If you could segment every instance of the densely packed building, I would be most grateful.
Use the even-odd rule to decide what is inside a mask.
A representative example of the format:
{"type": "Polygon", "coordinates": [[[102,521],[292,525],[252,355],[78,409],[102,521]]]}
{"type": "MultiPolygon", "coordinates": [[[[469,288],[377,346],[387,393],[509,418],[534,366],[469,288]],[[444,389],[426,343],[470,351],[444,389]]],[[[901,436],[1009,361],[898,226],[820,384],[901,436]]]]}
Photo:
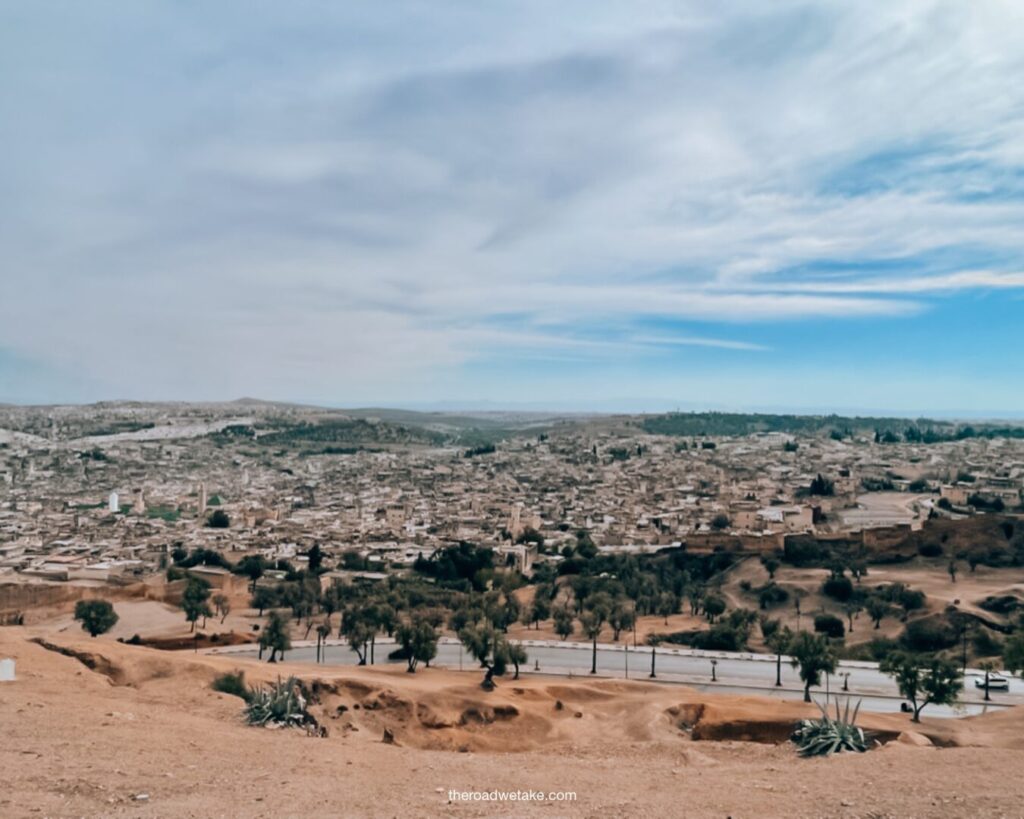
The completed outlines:
{"type": "Polygon", "coordinates": [[[786,533],[836,533],[896,525],[915,527],[930,515],[967,516],[989,501],[1009,510],[1019,507],[1024,483],[1024,441],[1016,438],[975,438],[935,443],[879,443],[869,435],[835,438],[827,435],[764,433],[733,437],[652,435],[630,418],[549,419],[542,425],[524,423],[487,446],[466,448],[456,435],[411,435],[387,421],[362,422],[377,441],[346,446],[310,446],[303,437],[278,444],[281,429],[307,431],[321,422],[320,410],[253,403],[216,405],[99,405],[77,408],[9,408],[0,413],[0,579],[105,580],[160,571],[174,546],[297,559],[315,544],[340,565],[344,553],[357,553],[368,567],[401,568],[443,546],[462,541],[493,546],[524,570],[536,560],[552,560],[584,530],[601,549],[644,550],[675,543],[712,543],[727,536],[770,545],[786,533]],[[225,512],[229,526],[209,526],[211,514],[225,512]]]}

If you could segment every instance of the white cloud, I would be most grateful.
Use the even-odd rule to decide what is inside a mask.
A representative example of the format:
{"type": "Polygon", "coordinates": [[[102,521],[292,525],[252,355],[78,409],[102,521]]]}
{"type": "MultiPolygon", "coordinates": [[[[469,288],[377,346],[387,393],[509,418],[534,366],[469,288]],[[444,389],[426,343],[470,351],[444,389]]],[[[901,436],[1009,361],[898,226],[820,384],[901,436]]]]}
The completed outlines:
{"type": "Polygon", "coordinates": [[[1,121],[12,123],[0,165],[0,248],[4,262],[0,346],[131,395],[323,394],[324,382],[367,396],[441,385],[473,389],[457,372],[497,350],[590,357],[644,355],[650,347],[689,347],[743,354],[775,345],[757,340],[761,328],[785,321],[908,318],[927,313],[930,298],[971,290],[1024,288],[1017,260],[1024,258],[1021,130],[1024,107],[1024,6],[905,1],[861,4],[652,3],[399,4],[370,10],[335,6],[313,17],[294,7],[203,6],[203,26],[190,13],[98,4],[21,13],[0,27],[1,121]],[[1001,260],[942,264],[947,247],[1001,260]],[[877,269],[891,259],[911,267],[898,276],[877,269]],[[591,338],[604,325],[620,334],[605,344],[591,338]],[[821,272],[842,264],[843,277],[821,272]]]}

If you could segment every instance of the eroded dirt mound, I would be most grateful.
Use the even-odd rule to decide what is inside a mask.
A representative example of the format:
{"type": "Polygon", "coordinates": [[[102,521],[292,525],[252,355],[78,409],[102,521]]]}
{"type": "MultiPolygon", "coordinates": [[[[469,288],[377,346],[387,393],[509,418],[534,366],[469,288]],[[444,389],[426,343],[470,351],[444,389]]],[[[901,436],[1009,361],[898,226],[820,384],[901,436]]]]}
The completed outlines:
{"type": "Polygon", "coordinates": [[[1,768],[0,816],[345,816],[524,815],[579,817],[604,816],[946,816],[1017,815],[1024,793],[1022,782],[1024,709],[963,720],[927,719],[912,728],[906,715],[861,715],[866,725],[918,732],[872,753],[802,760],[791,745],[689,740],[693,732],[732,737],[750,730],[750,720],[788,720],[816,713],[812,706],[753,697],[714,696],[679,686],[570,681],[539,677],[500,681],[496,692],[481,692],[478,675],[427,669],[412,676],[401,669],[346,669],[246,662],[234,658],[160,652],[102,640],[53,638],[54,650],[29,641],[25,629],[0,629],[0,655],[17,660],[17,680],[0,684],[1,768]],[[215,675],[240,669],[256,685],[295,673],[304,679],[318,717],[330,710],[327,739],[310,738],[302,731],[251,729],[240,719],[241,699],[209,688],[215,675]],[[449,805],[449,791],[513,790],[526,788],[577,794],[575,802],[543,802],[504,812],[493,805],[449,805]],[[942,736],[983,747],[949,748],[942,736]],[[434,753],[424,747],[469,753],[434,753]]]}
{"type": "MultiPolygon", "coordinates": [[[[219,674],[244,669],[248,684],[266,683],[291,674],[301,679],[310,695],[310,711],[335,734],[379,739],[387,729],[398,743],[412,747],[451,751],[520,752],[563,745],[599,747],[611,742],[743,741],[771,744],[786,744],[798,720],[818,715],[817,706],[760,697],[707,694],[684,687],[622,681],[551,682],[548,678],[501,679],[493,692],[482,691],[477,676],[430,668],[412,676],[395,667],[355,668],[311,668],[307,665],[257,663],[210,655],[168,652],[106,641],[36,637],[33,641],[45,649],[73,659],[115,685],[175,693],[187,682],[190,697],[198,697],[219,674]]],[[[927,719],[912,729],[937,746],[979,745],[1008,748],[1023,747],[1024,710],[1015,710],[964,720],[927,719]]],[[[862,713],[858,722],[883,744],[911,728],[905,715],[862,713]]]]}

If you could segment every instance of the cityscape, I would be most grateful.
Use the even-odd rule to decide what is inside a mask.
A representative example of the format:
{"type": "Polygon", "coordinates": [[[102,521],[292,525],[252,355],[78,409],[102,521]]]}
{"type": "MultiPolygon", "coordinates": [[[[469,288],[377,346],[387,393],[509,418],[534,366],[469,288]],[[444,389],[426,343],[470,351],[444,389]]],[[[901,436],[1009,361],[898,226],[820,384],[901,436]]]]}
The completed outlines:
{"type": "Polygon", "coordinates": [[[305,3],[0,1],[0,817],[479,818],[937,819],[1022,816],[1024,786],[1024,4],[998,0],[868,0],[858,3],[669,0],[305,3]]]}

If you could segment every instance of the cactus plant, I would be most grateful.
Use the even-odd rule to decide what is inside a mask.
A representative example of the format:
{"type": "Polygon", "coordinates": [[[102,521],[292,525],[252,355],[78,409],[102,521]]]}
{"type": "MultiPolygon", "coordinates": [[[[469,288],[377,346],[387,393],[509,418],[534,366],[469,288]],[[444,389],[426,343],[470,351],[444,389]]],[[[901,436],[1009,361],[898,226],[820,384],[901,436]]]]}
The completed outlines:
{"type": "Polygon", "coordinates": [[[819,719],[801,720],[792,736],[792,740],[797,746],[801,756],[824,756],[842,752],[863,752],[868,750],[868,738],[864,731],[854,724],[862,702],[858,701],[851,715],[849,698],[842,713],[837,699],[835,703],[835,718],[831,717],[826,706],[816,703],[823,716],[819,719]]]}
{"type": "Polygon", "coordinates": [[[279,677],[276,684],[251,689],[250,695],[244,712],[246,721],[251,725],[264,726],[272,725],[289,726],[301,726],[310,720],[306,712],[306,702],[301,690],[301,686],[296,678],[290,677],[283,683],[279,677]]]}

